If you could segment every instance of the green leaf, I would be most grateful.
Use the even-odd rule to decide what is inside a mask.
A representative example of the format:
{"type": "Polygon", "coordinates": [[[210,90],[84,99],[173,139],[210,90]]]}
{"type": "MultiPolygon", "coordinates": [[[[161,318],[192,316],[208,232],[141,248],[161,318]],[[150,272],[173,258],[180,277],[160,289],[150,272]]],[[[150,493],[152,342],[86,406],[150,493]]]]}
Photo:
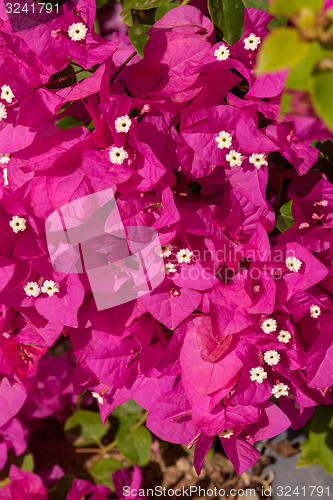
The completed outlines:
{"type": "Polygon", "coordinates": [[[133,399],[130,400],[120,405],[113,410],[112,415],[113,416],[120,419],[123,419],[130,415],[136,415],[137,419],[139,419],[139,415],[138,414],[141,409],[142,411],[142,409],[133,399]]]}
{"type": "Polygon", "coordinates": [[[112,490],[114,490],[114,486],[112,481],[111,476],[117,469],[123,468],[123,463],[119,461],[112,458],[108,458],[106,459],[100,460],[94,463],[89,472],[93,477],[95,483],[101,484],[108,487],[112,490]]]}
{"type": "Polygon", "coordinates": [[[309,7],[315,14],[322,9],[323,0],[273,0],[270,7],[270,12],[274,15],[279,15],[288,17],[292,17],[296,13],[301,11],[305,7],[309,7]]]}
{"type": "Polygon", "coordinates": [[[268,11],[269,7],[269,3],[268,0],[208,0],[208,7],[213,24],[221,30],[223,38],[228,44],[234,44],[239,40],[243,32],[244,26],[244,13],[245,7],[255,8],[259,10],[268,11]]]}
{"type": "Polygon", "coordinates": [[[282,121],[287,112],[288,113],[292,112],[292,108],[291,104],[293,96],[287,93],[285,91],[282,95],[280,106],[279,119],[279,121],[282,121]]]}
{"type": "Polygon", "coordinates": [[[308,439],[303,443],[299,460],[297,467],[301,467],[320,463],[322,466],[328,473],[333,475],[333,415],[331,406],[320,405],[310,421],[308,439]]]}
{"type": "Polygon", "coordinates": [[[244,24],[244,4],[243,0],[208,0],[208,8],[213,24],[221,30],[223,38],[229,45],[236,43],[241,36],[244,24]]]}
{"type": "Polygon", "coordinates": [[[294,66],[290,70],[286,82],[286,88],[292,89],[303,90],[308,90],[309,86],[309,81],[310,77],[314,70],[318,61],[325,58],[329,58],[333,56],[333,50],[325,50],[321,45],[321,44],[316,41],[311,43],[308,51],[305,57],[301,60],[294,66]]]}
{"type": "Polygon", "coordinates": [[[72,484],[75,477],[76,476],[74,476],[70,474],[65,474],[58,482],[56,486],[52,488],[48,491],[48,498],[50,498],[50,500],[66,500],[70,489],[71,489],[72,484]]]}
{"type": "Polygon", "coordinates": [[[310,93],[311,95],[313,104],[316,111],[330,129],[333,130],[333,95],[332,91],[333,85],[333,73],[328,71],[320,72],[313,75],[309,80],[310,93]]]}
{"type": "Polygon", "coordinates": [[[278,28],[265,39],[259,51],[256,70],[258,75],[269,72],[275,71],[296,65],[300,61],[305,57],[310,48],[310,44],[300,38],[298,33],[295,29],[286,27],[287,28],[278,28]]]}
{"type": "Polygon", "coordinates": [[[63,130],[71,128],[77,126],[82,126],[86,127],[86,124],[80,120],[74,117],[70,116],[66,116],[62,118],[54,125],[58,126],[58,127],[63,130]]]}
{"type": "Polygon", "coordinates": [[[149,461],[151,442],[151,434],[146,427],[141,427],[134,429],[131,433],[127,425],[121,425],[116,435],[117,446],[120,452],[130,461],[140,466],[147,465],[149,461]]]}
{"type": "Polygon", "coordinates": [[[111,425],[107,421],[105,427],[102,423],[99,413],[86,410],[79,410],[71,415],[66,421],[64,427],[67,439],[76,447],[82,447],[94,444],[99,444],[111,425]]]}
{"type": "Polygon", "coordinates": [[[259,10],[269,11],[269,4],[268,0],[243,0],[244,6],[247,7],[255,8],[259,10]]]}
{"type": "Polygon", "coordinates": [[[172,3],[164,5],[163,5],[157,8],[155,12],[155,22],[162,18],[166,13],[175,8],[179,6],[179,3],[172,3]]]}
{"type": "Polygon", "coordinates": [[[146,33],[151,27],[150,25],[142,24],[136,24],[131,26],[128,32],[128,34],[130,41],[142,59],[144,56],[144,47],[150,37],[146,33]]]}
{"type": "MultiPolygon", "coordinates": [[[[206,462],[210,460],[211,460],[212,456],[213,456],[215,448],[215,437],[210,448],[206,456],[205,461],[206,462]]],[[[194,456],[195,447],[188,449],[186,445],[180,445],[183,450],[187,453],[193,456],[194,456]]]]}
{"type": "Polygon", "coordinates": [[[0,488],[1,488],[10,482],[10,480],[8,477],[4,479],[0,482],[0,488]]]}
{"type": "Polygon", "coordinates": [[[148,10],[154,8],[156,8],[171,2],[171,0],[122,0],[122,9],[121,16],[124,22],[129,26],[133,25],[132,10],[148,10]]]}
{"type": "Polygon", "coordinates": [[[89,71],[81,69],[83,68],[73,60],[72,63],[67,65],[64,69],[57,73],[53,74],[53,83],[48,84],[48,89],[55,89],[66,88],[84,79],[91,77],[97,69],[98,65],[94,65],[89,71]]]}
{"type": "Polygon", "coordinates": [[[34,469],[34,458],[32,453],[25,453],[23,456],[23,460],[21,465],[20,468],[25,471],[32,472],[34,469]]]}
{"type": "Polygon", "coordinates": [[[280,232],[282,233],[286,231],[291,228],[294,224],[295,222],[292,213],[292,206],[293,200],[291,200],[287,202],[280,208],[280,215],[277,217],[275,225],[280,232]]]}
{"type": "Polygon", "coordinates": [[[96,8],[97,10],[101,8],[107,4],[109,0],[96,0],[96,8]]]}
{"type": "Polygon", "coordinates": [[[95,130],[95,126],[93,120],[91,120],[91,122],[89,124],[87,128],[92,132],[95,130]]]}

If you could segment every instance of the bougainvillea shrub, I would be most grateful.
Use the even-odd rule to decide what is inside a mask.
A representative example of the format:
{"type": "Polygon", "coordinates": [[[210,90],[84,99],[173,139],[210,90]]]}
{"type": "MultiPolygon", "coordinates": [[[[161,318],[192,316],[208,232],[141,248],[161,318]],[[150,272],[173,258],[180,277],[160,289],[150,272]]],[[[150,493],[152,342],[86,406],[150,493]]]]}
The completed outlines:
{"type": "MultiPolygon", "coordinates": [[[[88,426],[91,419],[80,406],[84,398],[98,403],[101,421],[108,425],[110,413],[121,421],[124,412],[134,418],[119,428],[118,447],[140,466],[140,458],[128,450],[127,435],[150,444],[149,430],[160,439],[194,448],[194,464],[198,475],[216,436],[239,475],[251,467],[260,457],[255,444],[291,428],[296,430],[310,419],[318,405],[330,405],[333,382],[332,221],[333,191],[330,177],[318,164],[319,149],[312,144],[313,113],[280,117],[280,103],[288,69],[257,75],[256,60],[274,17],[263,10],[245,7],[243,34],[231,44],[212,23],[205,4],[172,6],[143,33],[145,42],[135,52],[118,13],[111,20],[111,34],[106,38],[95,32],[95,0],[83,0],[73,6],[66,1],[55,15],[27,26],[0,7],[1,22],[0,185],[0,302],[1,306],[0,461],[4,467],[9,449],[19,456],[26,449],[29,433],[52,414],[69,429],[75,428],[74,405],[88,426]],[[70,342],[71,352],[57,358],[49,357],[49,350],[70,342]],[[137,405],[146,411],[138,421],[137,405]]],[[[47,488],[57,483],[63,472],[47,472],[43,477],[11,465],[8,482],[0,491],[0,498],[47,498],[47,488]]],[[[77,478],[67,498],[106,498],[110,490],[77,478]]],[[[122,484],[141,483],[138,468],[115,473],[112,482],[121,496],[122,484]]],[[[331,133],[323,124],[320,139],[328,139],[331,133]]],[[[104,432],[95,440],[83,439],[83,445],[100,442],[104,432]]],[[[108,476],[122,465],[112,463],[108,476]]]]}

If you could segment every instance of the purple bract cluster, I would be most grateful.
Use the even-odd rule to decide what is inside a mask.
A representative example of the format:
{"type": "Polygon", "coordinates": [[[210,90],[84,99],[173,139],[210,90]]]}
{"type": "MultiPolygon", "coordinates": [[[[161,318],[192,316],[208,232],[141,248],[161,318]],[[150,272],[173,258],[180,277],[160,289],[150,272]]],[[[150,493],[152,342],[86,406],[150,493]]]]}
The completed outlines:
{"type": "MultiPolygon", "coordinates": [[[[0,280],[1,336],[0,425],[9,429],[20,425],[15,416],[27,399],[26,412],[46,416],[58,406],[50,378],[45,408],[34,408],[36,370],[41,358],[60,336],[69,336],[77,362],[72,376],[76,394],[89,390],[97,398],[103,422],[119,404],[132,398],[148,412],[147,427],[163,440],[195,447],[194,460],[198,474],[215,436],[219,437],[225,451],[239,474],[254,464],[260,456],[254,442],[274,436],[289,427],[298,428],[309,419],[318,403],[330,404],[333,370],[332,233],[333,187],[322,173],[309,171],[318,158],[318,150],[310,145],[311,138],[298,137],[290,119],[279,122],[279,104],[287,72],[255,77],[256,56],[272,16],[260,10],[246,8],[244,34],[234,46],[216,42],[212,22],[193,6],[175,7],[152,26],[142,60],[137,54],[124,65],[133,51],[125,34],[106,40],[94,32],[95,1],[84,0],[73,10],[64,9],[55,20],[14,33],[1,6],[0,144],[2,176],[0,190],[0,280]],[[124,226],[146,226],[159,232],[166,278],[153,291],[125,304],[98,311],[86,274],[62,273],[51,267],[44,222],[51,213],[73,200],[112,187],[124,226]],[[277,208],[286,176],[295,224],[281,235],[274,227],[277,208]],[[55,124],[73,117],[81,124],[64,130],[55,124]]],[[[68,384],[57,380],[58,387],[68,384]]]]}

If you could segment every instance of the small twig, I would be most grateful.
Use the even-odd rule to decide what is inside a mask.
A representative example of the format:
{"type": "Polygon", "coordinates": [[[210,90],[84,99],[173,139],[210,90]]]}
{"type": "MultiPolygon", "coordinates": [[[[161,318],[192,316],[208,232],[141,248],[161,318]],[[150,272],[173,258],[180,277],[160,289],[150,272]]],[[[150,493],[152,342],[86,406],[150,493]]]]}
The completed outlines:
{"type": "Polygon", "coordinates": [[[84,390],[85,391],[81,394],[79,396],[75,404],[75,409],[76,411],[80,410],[80,407],[83,400],[88,393],[90,391],[84,390]]]}
{"type": "Polygon", "coordinates": [[[111,78],[110,81],[110,85],[112,85],[114,81],[119,74],[126,65],[134,58],[137,53],[137,51],[134,51],[121,65],[114,74],[111,78]]]}
{"type": "Polygon", "coordinates": [[[98,454],[102,451],[98,448],[75,448],[75,452],[78,453],[89,453],[98,454]]]}
{"type": "Polygon", "coordinates": [[[146,413],[130,428],[130,432],[132,432],[136,429],[140,427],[146,422],[147,418],[148,412],[144,412],[146,413]]]}

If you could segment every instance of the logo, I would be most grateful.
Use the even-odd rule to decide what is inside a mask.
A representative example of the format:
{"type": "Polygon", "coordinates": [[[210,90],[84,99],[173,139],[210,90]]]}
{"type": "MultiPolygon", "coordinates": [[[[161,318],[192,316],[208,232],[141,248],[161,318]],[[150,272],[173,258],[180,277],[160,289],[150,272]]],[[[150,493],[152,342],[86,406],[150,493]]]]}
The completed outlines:
{"type": "Polygon", "coordinates": [[[49,0],[44,2],[31,0],[2,0],[3,6],[0,5],[0,17],[4,20],[9,20],[13,33],[33,28],[41,24],[47,23],[62,15],[66,12],[74,8],[78,4],[79,0],[49,0]]]}

